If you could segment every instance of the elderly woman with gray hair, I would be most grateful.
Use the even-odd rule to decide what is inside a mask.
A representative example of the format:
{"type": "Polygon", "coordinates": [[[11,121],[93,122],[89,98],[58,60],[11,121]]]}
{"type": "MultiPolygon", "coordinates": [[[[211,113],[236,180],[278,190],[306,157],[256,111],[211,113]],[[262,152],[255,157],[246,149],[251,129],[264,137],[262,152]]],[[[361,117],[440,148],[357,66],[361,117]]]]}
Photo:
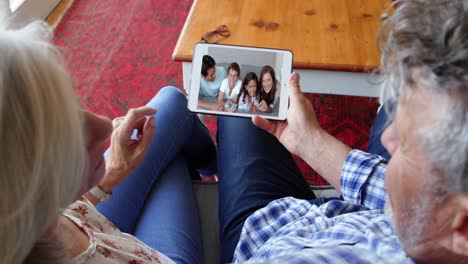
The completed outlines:
{"type": "Polygon", "coordinates": [[[0,223],[0,263],[174,263],[199,263],[201,259],[200,227],[196,202],[191,186],[192,171],[197,168],[200,175],[208,176],[216,172],[216,148],[206,127],[186,107],[187,102],[184,94],[173,87],[165,87],[144,107],[131,109],[126,116],[114,120],[112,124],[109,119],[82,109],[74,93],[71,79],[60,59],[59,53],[47,40],[51,33],[45,23],[35,22],[18,29],[9,29],[4,20],[0,25],[0,223]],[[103,150],[112,131],[110,148],[104,161],[103,150]]]}

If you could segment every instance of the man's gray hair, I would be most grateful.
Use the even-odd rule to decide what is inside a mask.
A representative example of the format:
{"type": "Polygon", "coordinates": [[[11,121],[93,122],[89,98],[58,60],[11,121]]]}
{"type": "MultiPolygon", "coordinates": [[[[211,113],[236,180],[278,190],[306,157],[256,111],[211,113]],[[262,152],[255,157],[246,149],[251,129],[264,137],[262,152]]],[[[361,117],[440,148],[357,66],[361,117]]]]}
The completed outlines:
{"type": "Polygon", "coordinates": [[[426,157],[431,165],[431,170],[443,175],[444,183],[442,194],[452,191],[468,194],[468,111],[468,31],[467,0],[412,0],[396,2],[401,4],[393,15],[385,20],[380,32],[379,45],[382,55],[381,72],[384,78],[384,90],[386,99],[398,99],[403,90],[413,87],[417,83],[433,90],[437,94],[446,95],[449,99],[447,106],[441,106],[441,118],[429,127],[419,131],[426,157]],[[416,68],[422,72],[416,80],[412,70],[416,68]]]}

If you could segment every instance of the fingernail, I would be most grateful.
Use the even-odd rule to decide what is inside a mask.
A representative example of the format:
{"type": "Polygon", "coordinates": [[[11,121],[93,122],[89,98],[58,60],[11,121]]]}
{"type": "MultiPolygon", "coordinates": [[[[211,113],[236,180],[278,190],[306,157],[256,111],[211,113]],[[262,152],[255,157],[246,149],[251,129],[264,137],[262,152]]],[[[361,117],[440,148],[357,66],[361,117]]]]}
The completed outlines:
{"type": "Polygon", "coordinates": [[[155,127],[155,120],[152,116],[152,118],[150,118],[150,123],[148,124],[152,127],[155,127]]]}
{"type": "Polygon", "coordinates": [[[290,81],[289,79],[290,83],[292,83],[299,82],[300,78],[299,74],[295,73],[292,73],[290,76],[290,81]]]}

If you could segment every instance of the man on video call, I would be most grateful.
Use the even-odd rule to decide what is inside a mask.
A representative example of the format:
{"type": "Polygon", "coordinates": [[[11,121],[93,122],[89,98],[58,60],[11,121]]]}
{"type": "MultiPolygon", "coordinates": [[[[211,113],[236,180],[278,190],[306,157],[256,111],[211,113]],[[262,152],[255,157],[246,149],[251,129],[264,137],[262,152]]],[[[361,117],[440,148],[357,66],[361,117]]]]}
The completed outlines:
{"type": "MultiPolygon", "coordinates": [[[[217,98],[219,93],[220,87],[222,82],[226,77],[226,70],[222,66],[217,67],[215,61],[212,57],[208,55],[204,55],[202,62],[201,74],[200,85],[200,95],[206,97],[210,97],[217,98]]],[[[224,107],[224,104],[216,102],[218,101],[211,102],[201,99],[198,100],[198,105],[205,108],[217,111],[222,111],[224,107]]]]}
{"type": "Polygon", "coordinates": [[[392,102],[393,107],[382,107],[371,130],[370,142],[367,152],[351,149],[320,128],[312,104],[300,91],[298,73],[292,73],[289,82],[290,104],[286,121],[272,122],[257,116],[252,120],[218,116],[218,134],[219,212],[221,247],[221,262],[254,263],[468,263],[468,5],[466,0],[402,0],[394,14],[384,20],[379,41],[382,58],[381,71],[386,102],[392,102]],[[300,156],[341,193],[344,200],[316,198],[305,181],[289,152],[300,156]],[[388,161],[381,156],[391,157],[388,161]]]}

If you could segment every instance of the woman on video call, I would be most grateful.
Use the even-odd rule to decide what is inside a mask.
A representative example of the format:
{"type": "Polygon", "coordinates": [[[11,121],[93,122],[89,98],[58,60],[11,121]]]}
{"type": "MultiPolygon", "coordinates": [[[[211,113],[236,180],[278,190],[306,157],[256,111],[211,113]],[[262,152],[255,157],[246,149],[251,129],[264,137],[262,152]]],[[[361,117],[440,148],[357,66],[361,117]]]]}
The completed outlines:
{"type": "Polygon", "coordinates": [[[271,113],[278,102],[280,89],[279,82],[277,81],[274,69],[270,66],[266,65],[262,68],[259,81],[261,82],[262,88],[260,94],[260,102],[258,106],[258,109],[263,112],[271,113]]]}

